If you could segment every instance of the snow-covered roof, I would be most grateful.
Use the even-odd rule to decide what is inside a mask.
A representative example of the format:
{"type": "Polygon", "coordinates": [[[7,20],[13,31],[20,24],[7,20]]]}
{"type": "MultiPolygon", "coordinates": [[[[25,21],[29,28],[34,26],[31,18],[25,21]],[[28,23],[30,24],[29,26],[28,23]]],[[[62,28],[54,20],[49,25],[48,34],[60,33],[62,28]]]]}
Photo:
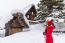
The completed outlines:
{"type": "Polygon", "coordinates": [[[26,14],[29,9],[33,6],[36,6],[33,4],[31,4],[22,9],[23,12],[21,13],[26,14]]]}
{"type": "MultiPolygon", "coordinates": [[[[36,4],[40,1],[38,0],[0,0],[0,27],[3,28],[4,28],[6,23],[9,21],[11,20],[9,19],[12,19],[11,11],[14,10],[18,9],[22,10],[21,12],[23,13],[24,11],[24,13],[28,10],[23,10],[23,7],[24,8],[28,5],[32,4],[32,3],[36,5],[34,6],[38,6],[36,4]]],[[[29,7],[30,7],[30,6],[29,5],[29,7]]]]}
{"type": "Polygon", "coordinates": [[[18,9],[12,10],[11,14],[12,13],[21,12],[25,15],[32,6],[36,7],[35,6],[34,4],[30,4],[28,5],[21,10],[22,9],[18,9]]]}
{"type": "Polygon", "coordinates": [[[28,5],[21,10],[22,9],[18,9],[12,10],[11,14],[3,16],[2,17],[0,20],[0,27],[4,29],[6,23],[12,19],[13,18],[12,14],[17,12],[21,12],[22,13],[27,24],[29,25],[29,21],[27,19],[25,15],[29,9],[33,6],[35,5],[31,4],[29,5],[28,5]]]}
{"type": "Polygon", "coordinates": [[[32,4],[29,5],[23,9],[22,10],[18,9],[13,10],[11,13],[11,14],[7,15],[0,19],[0,27],[4,29],[6,23],[12,19],[13,18],[12,14],[18,12],[21,12],[22,13],[27,24],[29,25],[29,21],[27,19],[25,15],[29,9],[34,5],[32,4]]]}
{"type": "Polygon", "coordinates": [[[0,18],[0,29],[4,29],[6,23],[12,19],[14,17],[11,15],[7,15],[7,16],[2,18],[1,20],[0,18]]]}
{"type": "Polygon", "coordinates": [[[26,21],[29,26],[29,22],[25,15],[26,15],[26,14],[31,7],[36,5],[33,4],[31,4],[27,6],[23,9],[21,10],[23,11],[19,11],[23,13],[25,21],[26,21]]]}

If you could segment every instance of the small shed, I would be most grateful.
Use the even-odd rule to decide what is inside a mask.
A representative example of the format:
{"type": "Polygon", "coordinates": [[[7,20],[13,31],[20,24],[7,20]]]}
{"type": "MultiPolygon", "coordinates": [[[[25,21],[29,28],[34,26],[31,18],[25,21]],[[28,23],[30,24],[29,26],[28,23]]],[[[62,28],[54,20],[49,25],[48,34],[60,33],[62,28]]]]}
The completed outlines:
{"type": "Polygon", "coordinates": [[[30,5],[23,9],[24,12],[26,17],[27,17],[28,20],[33,20],[34,22],[34,19],[37,15],[36,16],[37,12],[34,4],[33,4],[31,5],[30,5]]]}
{"type": "Polygon", "coordinates": [[[18,12],[14,14],[13,13],[13,18],[9,21],[7,21],[9,22],[5,24],[6,34],[6,36],[19,32],[23,31],[23,28],[29,28],[29,27],[25,21],[23,14],[19,12],[18,12]]]}

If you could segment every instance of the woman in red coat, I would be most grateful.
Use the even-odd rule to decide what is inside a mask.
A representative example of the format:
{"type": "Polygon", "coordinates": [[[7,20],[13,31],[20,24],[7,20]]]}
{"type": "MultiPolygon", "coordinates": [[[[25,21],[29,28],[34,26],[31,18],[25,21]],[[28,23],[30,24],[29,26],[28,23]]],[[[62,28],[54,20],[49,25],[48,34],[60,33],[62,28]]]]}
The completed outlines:
{"type": "Polygon", "coordinates": [[[47,24],[45,32],[46,38],[46,43],[53,43],[53,39],[52,34],[54,27],[53,20],[49,20],[48,19],[47,24]]]}

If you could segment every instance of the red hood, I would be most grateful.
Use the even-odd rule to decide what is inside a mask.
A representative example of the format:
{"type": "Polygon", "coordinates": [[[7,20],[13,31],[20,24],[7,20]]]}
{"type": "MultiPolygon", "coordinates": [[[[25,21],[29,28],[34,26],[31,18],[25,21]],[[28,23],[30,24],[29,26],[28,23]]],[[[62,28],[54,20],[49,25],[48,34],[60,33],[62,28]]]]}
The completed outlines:
{"type": "Polygon", "coordinates": [[[49,26],[53,24],[53,21],[52,20],[48,20],[47,23],[48,27],[49,26]]]}

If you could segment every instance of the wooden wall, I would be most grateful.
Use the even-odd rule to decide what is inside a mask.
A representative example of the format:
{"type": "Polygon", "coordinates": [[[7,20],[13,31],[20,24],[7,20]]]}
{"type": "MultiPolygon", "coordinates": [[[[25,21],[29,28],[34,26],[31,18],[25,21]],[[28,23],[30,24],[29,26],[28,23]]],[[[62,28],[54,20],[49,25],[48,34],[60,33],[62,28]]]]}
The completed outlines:
{"type": "Polygon", "coordinates": [[[8,24],[7,22],[5,26],[6,32],[6,36],[8,36],[15,33],[20,32],[24,31],[23,30],[23,28],[29,28],[29,27],[25,21],[22,13],[18,12],[12,17],[14,18],[9,21],[8,20],[8,24]]]}

